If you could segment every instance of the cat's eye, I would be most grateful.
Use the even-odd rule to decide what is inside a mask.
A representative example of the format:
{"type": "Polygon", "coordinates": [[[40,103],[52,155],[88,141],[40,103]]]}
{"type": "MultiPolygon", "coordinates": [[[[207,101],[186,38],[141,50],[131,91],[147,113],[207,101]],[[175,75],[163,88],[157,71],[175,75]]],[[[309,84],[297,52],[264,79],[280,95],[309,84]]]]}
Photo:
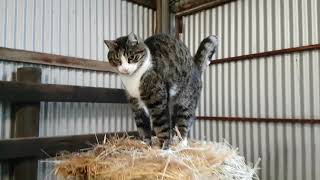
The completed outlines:
{"type": "Polygon", "coordinates": [[[141,51],[137,51],[136,54],[139,54],[144,53],[145,50],[139,50],[141,51]]]}
{"type": "Polygon", "coordinates": [[[109,59],[109,63],[114,66],[118,66],[122,64],[121,63],[118,59],[109,59]]]}
{"type": "Polygon", "coordinates": [[[132,62],[135,58],[133,57],[135,56],[129,56],[128,59],[128,63],[132,62]]]}

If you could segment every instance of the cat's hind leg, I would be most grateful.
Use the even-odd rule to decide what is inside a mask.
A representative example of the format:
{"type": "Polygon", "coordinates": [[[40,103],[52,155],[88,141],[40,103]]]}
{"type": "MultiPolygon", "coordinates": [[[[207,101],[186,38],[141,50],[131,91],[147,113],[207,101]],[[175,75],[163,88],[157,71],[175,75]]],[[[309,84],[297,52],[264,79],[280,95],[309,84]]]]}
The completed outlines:
{"type": "Polygon", "coordinates": [[[173,106],[172,114],[172,118],[175,122],[175,125],[177,128],[181,137],[180,137],[183,142],[184,139],[184,142],[187,138],[189,131],[193,124],[195,120],[194,110],[193,105],[184,104],[180,104],[178,103],[173,106]]]}
{"type": "Polygon", "coordinates": [[[195,117],[195,112],[198,102],[199,92],[194,90],[196,88],[187,88],[180,92],[180,93],[178,97],[172,102],[172,119],[181,137],[181,143],[186,144],[187,140],[188,134],[196,118],[195,117]]]}

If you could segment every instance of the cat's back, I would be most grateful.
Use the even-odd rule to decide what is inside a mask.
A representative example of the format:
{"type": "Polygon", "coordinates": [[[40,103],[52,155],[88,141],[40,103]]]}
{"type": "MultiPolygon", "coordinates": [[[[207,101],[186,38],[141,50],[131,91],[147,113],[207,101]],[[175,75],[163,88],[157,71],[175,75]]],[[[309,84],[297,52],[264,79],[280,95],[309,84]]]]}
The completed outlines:
{"type": "Polygon", "coordinates": [[[163,45],[170,46],[177,44],[179,40],[174,37],[174,36],[167,34],[156,34],[152,36],[151,36],[145,40],[145,44],[150,48],[163,48],[162,44],[163,45]]]}
{"type": "Polygon", "coordinates": [[[150,48],[160,48],[161,45],[168,45],[166,46],[174,45],[178,40],[174,38],[174,36],[167,34],[156,34],[152,36],[151,36],[145,40],[145,44],[150,48]]]}
{"type": "Polygon", "coordinates": [[[177,39],[173,36],[168,34],[157,34],[150,37],[145,40],[145,43],[148,47],[153,57],[176,58],[180,58],[184,59],[187,58],[191,58],[191,55],[189,50],[186,46],[181,40],[177,39]],[[172,56],[176,56],[177,57],[172,57],[172,56]]]}
{"type": "Polygon", "coordinates": [[[153,63],[156,69],[169,75],[173,75],[173,73],[177,73],[181,75],[185,74],[186,72],[190,71],[194,63],[191,55],[189,50],[186,46],[182,41],[177,39],[173,36],[166,34],[158,34],[145,39],[145,44],[149,47],[153,63]]]}

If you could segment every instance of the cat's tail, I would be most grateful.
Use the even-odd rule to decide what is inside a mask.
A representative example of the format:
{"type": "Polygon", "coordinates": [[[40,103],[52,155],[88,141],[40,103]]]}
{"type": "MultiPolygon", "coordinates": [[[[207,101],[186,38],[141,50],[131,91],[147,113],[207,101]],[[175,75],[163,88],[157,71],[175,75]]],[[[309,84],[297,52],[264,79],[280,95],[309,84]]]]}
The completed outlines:
{"type": "Polygon", "coordinates": [[[212,35],[202,40],[202,41],[194,57],[194,62],[195,62],[197,66],[201,68],[210,64],[212,56],[216,52],[218,45],[218,41],[219,43],[218,37],[214,35],[212,35]]]}

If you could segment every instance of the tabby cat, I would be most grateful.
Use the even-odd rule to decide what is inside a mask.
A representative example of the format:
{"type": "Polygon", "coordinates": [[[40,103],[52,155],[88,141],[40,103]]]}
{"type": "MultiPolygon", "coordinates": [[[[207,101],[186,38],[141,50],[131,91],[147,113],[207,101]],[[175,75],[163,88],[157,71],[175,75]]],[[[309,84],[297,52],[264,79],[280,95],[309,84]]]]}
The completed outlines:
{"type": "Polygon", "coordinates": [[[183,42],[167,34],[160,34],[152,36],[144,41],[139,38],[136,34],[131,33],[127,36],[121,37],[115,40],[104,40],[109,50],[108,57],[110,64],[117,69],[127,93],[130,104],[131,103],[137,128],[140,136],[146,143],[151,144],[152,129],[154,131],[160,142],[163,149],[168,149],[176,126],[182,136],[185,140],[195,119],[195,112],[199,99],[202,86],[201,77],[202,72],[209,63],[216,50],[218,40],[216,36],[209,36],[202,41],[196,54],[193,58],[188,49],[183,42]]]}

